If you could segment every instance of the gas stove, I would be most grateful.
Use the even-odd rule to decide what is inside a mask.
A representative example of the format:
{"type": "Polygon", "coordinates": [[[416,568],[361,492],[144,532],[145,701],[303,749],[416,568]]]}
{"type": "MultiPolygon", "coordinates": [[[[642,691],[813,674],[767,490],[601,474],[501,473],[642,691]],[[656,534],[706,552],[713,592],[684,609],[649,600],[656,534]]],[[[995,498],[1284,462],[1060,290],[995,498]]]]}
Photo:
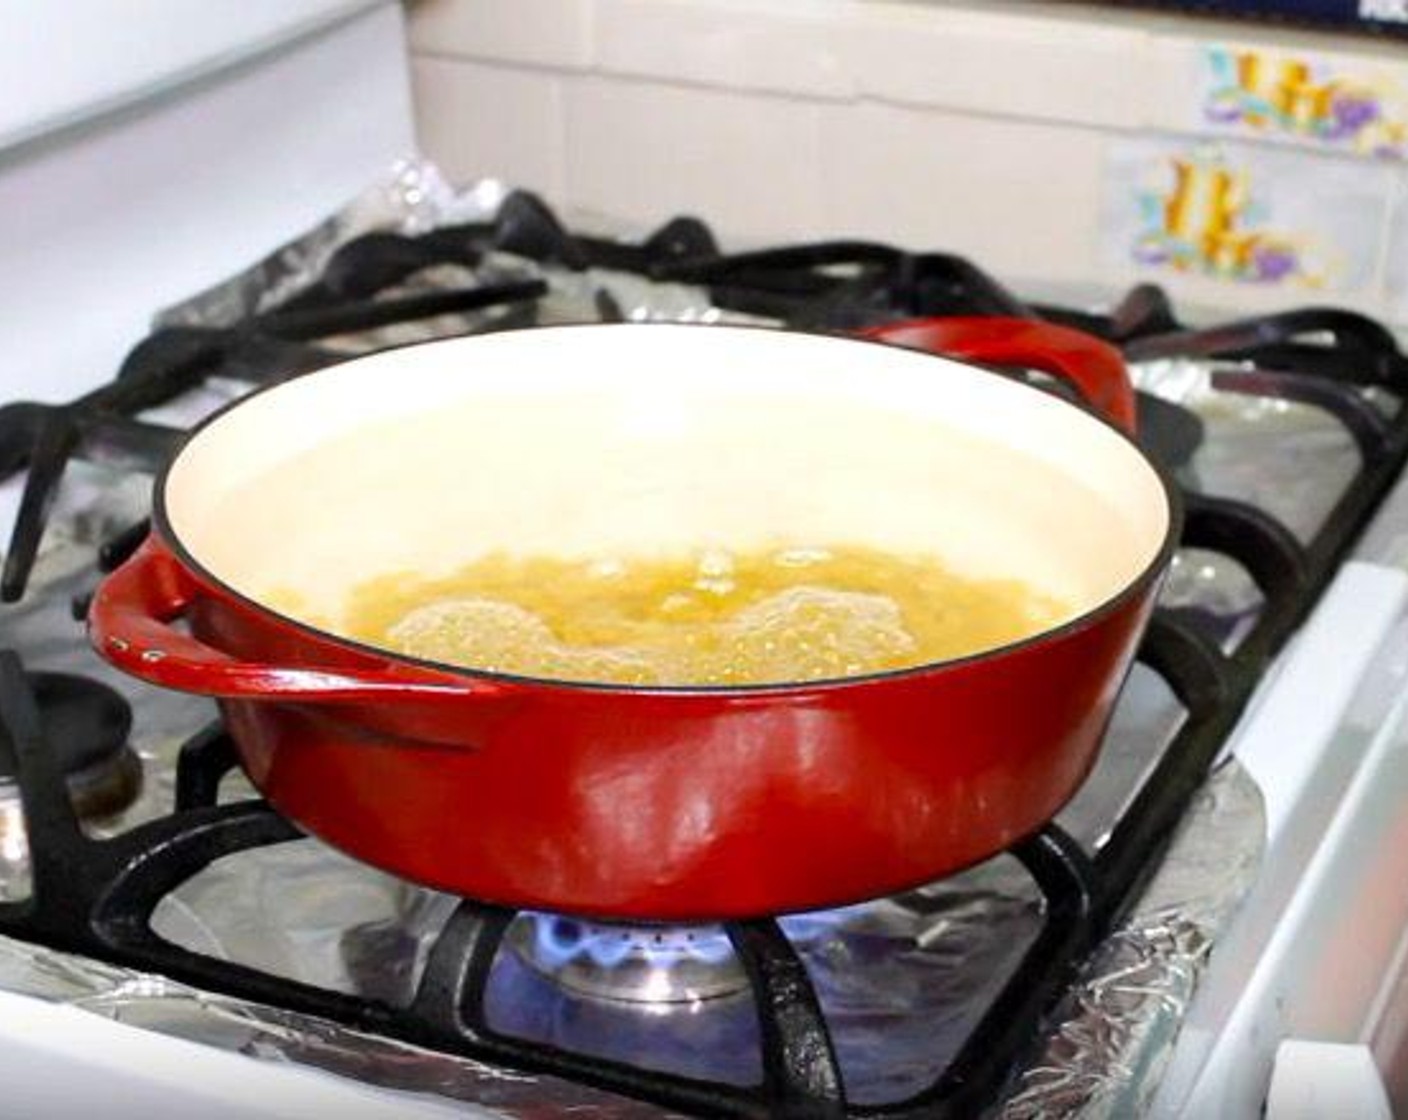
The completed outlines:
{"type": "Polygon", "coordinates": [[[1390,332],[1355,314],[1313,307],[1252,320],[1185,323],[1159,288],[1143,286],[1099,310],[1022,299],[961,257],[848,240],[727,253],[704,221],[685,216],[635,239],[574,233],[540,198],[487,183],[456,195],[439,215],[357,231],[341,215],[245,274],[164,313],[108,383],[68,403],[11,402],[0,409],[0,472],[19,496],[0,586],[0,760],[0,988],[103,1006],[123,1021],[523,1116],[571,1106],[593,1115],[1079,1115],[1135,1101],[1148,1108],[1183,1077],[1185,1100],[1209,1059],[1176,1031],[1205,971],[1266,939],[1288,902],[1264,899],[1271,881],[1288,893],[1334,808],[1308,808],[1312,781],[1344,803],[1364,768],[1326,760],[1352,701],[1384,728],[1405,636],[1395,629],[1408,583],[1396,569],[1408,502],[1395,487],[1408,454],[1408,364],[1390,332]],[[929,314],[1035,316],[1090,331],[1122,348],[1140,389],[1140,438],[1180,483],[1188,516],[1176,564],[1089,781],[1056,821],[989,862],[910,893],[837,910],[701,927],[628,927],[508,910],[432,892],[360,866],[302,834],[252,793],[212,706],[119,677],[88,651],[80,625],[93,584],[143,540],[149,480],[198,416],[257,387],[378,348],[449,335],[576,321],[691,319],[839,332],[929,314]],[[1284,721],[1308,682],[1321,690],[1323,729],[1284,721]],[[1288,731],[1304,743],[1260,744],[1288,731]]]}

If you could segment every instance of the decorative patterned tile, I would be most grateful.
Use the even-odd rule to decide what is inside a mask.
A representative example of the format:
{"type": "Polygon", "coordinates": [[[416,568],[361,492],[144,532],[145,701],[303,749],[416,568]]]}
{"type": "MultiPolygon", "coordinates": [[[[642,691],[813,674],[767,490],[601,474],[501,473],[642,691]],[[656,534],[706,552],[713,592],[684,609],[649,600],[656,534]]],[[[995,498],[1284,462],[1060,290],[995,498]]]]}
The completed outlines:
{"type": "Polygon", "coordinates": [[[1115,139],[1108,149],[1100,233],[1102,257],[1110,265],[1167,274],[1183,274],[1272,288],[1296,290],[1361,291],[1377,284],[1382,239],[1395,186],[1394,168],[1259,145],[1154,137],[1115,139]]]}

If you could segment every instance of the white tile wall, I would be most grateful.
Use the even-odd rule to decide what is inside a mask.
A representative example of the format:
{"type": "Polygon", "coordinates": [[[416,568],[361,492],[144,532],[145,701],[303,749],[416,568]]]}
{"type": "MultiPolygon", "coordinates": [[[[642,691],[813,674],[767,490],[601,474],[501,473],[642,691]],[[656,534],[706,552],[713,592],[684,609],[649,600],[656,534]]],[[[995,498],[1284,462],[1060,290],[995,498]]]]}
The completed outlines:
{"type": "Polygon", "coordinates": [[[1073,22],[1053,3],[1056,18],[984,11],[983,4],[966,4],[958,15],[910,4],[864,5],[864,18],[857,16],[847,38],[847,53],[856,86],[868,96],[902,103],[1109,126],[1137,126],[1144,112],[1140,73],[1149,45],[1149,35],[1137,28],[1073,22]]]}
{"type": "Polygon", "coordinates": [[[409,40],[413,53],[445,54],[500,62],[564,68],[585,68],[592,62],[591,7],[581,0],[410,0],[409,40]]]}
{"type": "MultiPolygon", "coordinates": [[[[537,189],[568,215],[639,229],[681,212],[697,212],[731,246],[808,236],[858,235],[963,252],[1017,284],[1038,281],[1049,290],[1120,286],[1136,278],[1156,278],[1180,295],[1235,311],[1331,300],[1408,321],[1408,267],[1377,270],[1394,282],[1351,294],[1272,288],[1165,271],[1146,275],[1100,251],[1110,146],[1123,137],[1182,135],[1188,145],[1202,132],[1198,91],[1205,43],[1277,44],[1408,82],[1408,62],[1391,47],[1191,21],[1030,0],[503,0],[409,0],[422,144],[456,178],[495,175],[537,189]]],[[[1395,164],[1384,180],[1408,207],[1408,164],[1395,164]]]]}
{"type": "Polygon", "coordinates": [[[826,225],[836,232],[947,249],[980,258],[984,266],[1017,278],[1091,269],[1094,211],[1091,200],[1098,199],[1103,136],[1094,130],[868,103],[824,117],[822,173],[815,181],[823,189],[826,225]]]}
{"type": "Polygon", "coordinates": [[[701,214],[736,241],[821,235],[825,230],[818,173],[821,163],[819,110],[814,103],[713,89],[676,86],[594,76],[575,83],[567,96],[567,203],[578,209],[619,218],[631,224],[653,224],[683,211],[701,214]]]}
{"type": "Polygon", "coordinates": [[[596,6],[598,63],[605,72],[713,85],[738,90],[770,91],[831,100],[848,100],[856,94],[846,42],[852,26],[851,5],[830,0],[800,4],[793,0],[726,0],[711,4],[683,4],[658,0],[605,0],[596,6]]]}
{"type": "Polygon", "coordinates": [[[420,146],[434,157],[452,181],[465,182],[493,176],[537,192],[550,199],[562,199],[565,188],[565,156],[564,79],[549,73],[418,54],[412,58],[412,87],[417,106],[417,129],[420,146]]]}

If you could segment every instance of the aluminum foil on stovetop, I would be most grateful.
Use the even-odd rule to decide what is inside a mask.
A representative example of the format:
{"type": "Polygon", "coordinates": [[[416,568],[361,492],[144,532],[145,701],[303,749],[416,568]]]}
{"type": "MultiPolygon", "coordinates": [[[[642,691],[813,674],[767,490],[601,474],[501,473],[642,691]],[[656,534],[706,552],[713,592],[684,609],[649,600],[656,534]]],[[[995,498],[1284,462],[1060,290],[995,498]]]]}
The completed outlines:
{"type": "Polygon", "coordinates": [[[1010,1095],[996,1112],[1004,1120],[1035,1120],[1053,1117],[1109,1118],[1142,1115],[1173,1048],[1183,1018],[1214,944],[1257,876],[1264,844],[1265,820],[1261,791],[1235,760],[1229,760],[1211,777],[1190,808],[1160,869],[1129,916],[1092,956],[1078,981],[1049,1016],[1050,1029],[1040,1053],[1015,1079],[1010,1095]]]}
{"type": "MultiPolygon", "coordinates": [[[[154,324],[159,327],[227,327],[277,306],[317,281],[340,246],[366,233],[396,233],[412,236],[445,226],[487,222],[495,216],[511,188],[495,180],[483,180],[459,191],[449,186],[434,164],[419,158],[399,162],[386,178],[326,220],[236,276],[159,313],[154,324]]],[[[388,298],[456,287],[530,279],[547,279],[550,291],[528,308],[447,314],[319,340],[320,347],[346,355],[500,327],[595,321],[754,321],[750,317],[713,308],[705,289],[681,284],[655,283],[628,273],[602,269],[550,268],[511,253],[490,251],[472,268],[448,264],[421,270],[379,293],[388,298]]]]}
{"type": "MultiPolygon", "coordinates": [[[[628,1120],[662,1116],[662,1110],[549,1077],[523,1074],[463,1058],[450,1057],[317,1019],[194,989],[168,979],[0,937],[0,988],[70,1005],[130,1025],[276,1062],[292,1062],[350,1077],[370,1085],[412,1094],[431,1094],[480,1106],[489,1111],[472,1113],[538,1120],[545,1115],[570,1115],[588,1120],[628,1120]]],[[[395,1114],[395,1099],[389,1098],[386,1106],[395,1114]]]]}
{"type": "Polygon", "coordinates": [[[278,305],[316,281],[338,247],[360,235],[378,231],[418,234],[444,225],[484,221],[496,213],[510,189],[496,180],[484,180],[463,191],[452,188],[433,164],[418,158],[399,161],[381,182],[374,184],[329,218],[236,275],[155,315],[155,327],[227,327],[278,305]]]}
{"type": "MultiPolygon", "coordinates": [[[[969,1028],[983,993],[1001,980],[1042,919],[1041,903],[1010,856],[1001,858],[904,900],[883,902],[801,933],[801,950],[829,1009],[839,1014],[838,1047],[848,1084],[860,1101],[890,1099],[920,1086],[969,1028]],[[900,1024],[899,1043],[882,1029],[900,1024]]],[[[155,917],[156,928],[177,943],[322,986],[398,1003],[406,1000],[453,901],[369,870],[309,839],[219,861],[166,899],[155,917]]],[[[414,1049],[317,1020],[204,993],[154,977],[0,939],[0,986],[77,1004],[132,1023],[269,1058],[321,1066],[377,1084],[483,1103],[520,1116],[573,1109],[587,1115],[628,1117],[655,1110],[560,1081],[497,1071],[476,1062],[414,1049]]],[[[1204,880],[1198,872],[1210,859],[1254,867],[1259,840],[1222,819],[1229,806],[1215,795],[1184,827],[1184,838],[1153,884],[1191,880],[1193,892],[1166,889],[1173,901],[1159,919],[1197,937],[1159,938],[1143,907],[1101,953],[1113,974],[1133,949],[1147,967],[1148,1003],[1107,1009],[1094,997],[1076,1006],[1071,1037],[1123,1040],[1121,1045],[1057,1047],[1023,1085],[1023,1093],[1047,1092],[1053,1082],[1041,1070],[1113,1087],[1082,1102],[1068,1095],[1069,1114],[1135,1088],[1127,1070],[1149,1070],[1150,1039],[1176,1028],[1176,1009],[1197,978],[1202,940],[1216,936],[1216,915],[1239,896],[1234,882],[1204,880]]],[[[86,649],[66,602],[95,578],[84,562],[104,529],[122,528],[131,512],[131,482],[84,468],[66,482],[60,509],[74,516],[55,529],[30,597],[3,618],[26,636],[17,644],[31,667],[67,669],[102,677],[133,700],[147,779],[143,797],[125,817],[99,826],[116,832],[169,807],[177,747],[214,714],[208,702],[155,691],[102,667],[86,649]],[[74,491],[76,484],[117,487],[126,495],[118,518],[74,491]]],[[[497,183],[453,193],[428,164],[410,163],[321,227],[234,280],[166,313],[163,323],[224,325],[273,305],[308,283],[346,239],[374,228],[412,232],[490,216],[506,194],[497,183]]],[[[1138,668],[1123,696],[1098,770],[1061,822],[1092,850],[1178,726],[1182,710],[1155,674],[1138,668]]],[[[475,270],[475,280],[535,275],[551,285],[533,320],[723,318],[701,289],[650,284],[626,273],[555,271],[507,254],[489,254],[475,270]]],[[[715,1039],[734,1049],[724,1056],[725,1076],[750,1076],[747,1019],[740,1003],[703,1008],[673,1029],[651,1012],[642,1026],[625,1030],[620,1007],[587,1015],[538,994],[529,1002],[503,1004],[509,1029],[562,1031],[568,1023],[592,1046],[648,1037],[669,1058],[697,1057],[715,1039]]],[[[1185,553],[1165,595],[1175,601],[1211,604],[1216,611],[1255,609],[1255,595],[1238,569],[1185,553]]],[[[343,353],[498,325],[492,321],[449,317],[333,341],[343,353]]],[[[242,388],[236,382],[224,393],[162,413],[185,422],[242,388]]],[[[426,270],[412,285],[449,286],[466,283],[464,270],[426,270]]],[[[506,955],[498,983],[528,981],[506,955]]],[[[1192,468],[1215,478],[1220,465],[1207,450],[1192,468]]],[[[227,797],[245,794],[237,777],[227,781],[227,797]]],[[[22,873],[22,851],[0,877],[22,873]]],[[[1092,976],[1096,994],[1121,990],[1092,976]]],[[[1200,410],[1207,400],[1191,393],[1184,402],[1200,410]]]]}

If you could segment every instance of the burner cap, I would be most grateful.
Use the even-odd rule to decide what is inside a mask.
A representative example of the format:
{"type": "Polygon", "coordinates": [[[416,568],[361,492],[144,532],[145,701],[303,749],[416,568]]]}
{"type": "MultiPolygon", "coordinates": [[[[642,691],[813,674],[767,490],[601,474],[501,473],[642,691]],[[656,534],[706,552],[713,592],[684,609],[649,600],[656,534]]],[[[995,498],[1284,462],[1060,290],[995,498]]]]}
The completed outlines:
{"type": "Polygon", "coordinates": [[[748,980],[727,935],[720,926],[620,926],[593,923],[554,915],[526,913],[515,918],[506,935],[507,944],[533,969],[559,984],[562,988],[593,999],[636,1004],[680,1004],[720,998],[747,990],[748,980]]]}
{"type": "MultiPolygon", "coordinates": [[[[61,673],[33,672],[27,675],[38,710],[46,747],[54,754],[66,779],[76,814],[81,817],[102,816],[117,812],[134,801],[141,784],[141,764],[127,742],[133,717],[127,701],[111,687],[90,678],[61,673]]],[[[14,773],[2,775],[14,781],[14,773]]]]}

